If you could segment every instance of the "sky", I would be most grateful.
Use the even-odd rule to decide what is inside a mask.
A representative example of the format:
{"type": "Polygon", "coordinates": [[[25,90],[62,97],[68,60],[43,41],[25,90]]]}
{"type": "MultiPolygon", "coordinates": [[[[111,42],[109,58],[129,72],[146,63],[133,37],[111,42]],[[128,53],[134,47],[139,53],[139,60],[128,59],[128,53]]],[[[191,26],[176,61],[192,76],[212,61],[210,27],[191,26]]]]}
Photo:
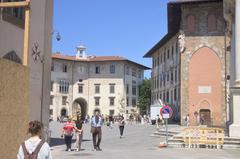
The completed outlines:
{"type": "MultiPolygon", "coordinates": [[[[119,56],[124,57],[149,67],[152,66],[151,58],[142,58],[167,32],[167,4],[168,0],[54,0],[54,6],[53,29],[55,32],[54,37],[56,37],[56,32],[59,32],[61,36],[61,40],[57,42],[56,38],[53,38],[53,52],[60,52],[67,55],[76,55],[76,46],[83,44],[87,49],[86,51],[87,55],[106,56],[119,56]]],[[[145,76],[149,79],[151,71],[146,71],[145,76]]]]}

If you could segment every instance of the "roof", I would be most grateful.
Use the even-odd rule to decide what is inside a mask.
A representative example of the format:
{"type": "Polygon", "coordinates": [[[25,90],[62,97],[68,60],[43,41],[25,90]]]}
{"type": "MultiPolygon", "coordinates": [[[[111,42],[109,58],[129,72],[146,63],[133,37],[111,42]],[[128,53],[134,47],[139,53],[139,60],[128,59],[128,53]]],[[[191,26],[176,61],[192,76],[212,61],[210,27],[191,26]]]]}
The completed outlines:
{"type": "Polygon", "coordinates": [[[168,3],[167,11],[168,15],[168,31],[166,35],[156,44],[143,56],[146,57],[151,57],[154,52],[155,52],[164,45],[174,36],[179,32],[181,19],[181,4],[194,3],[204,3],[209,2],[207,3],[214,2],[219,2],[223,0],[173,0],[168,3]]]}
{"type": "Polygon", "coordinates": [[[180,4],[189,3],[199,3],[204,2],[202,3],[211,2],[223,1],[221,0],[173,0],[168,3],[182,3],[180,4]]]}
{"type": "Polygon", "coordinates": [[[150,56],[160,48],[167,42],[175,35],[177,34],[177,32],[175,33],[169,33],[164,36],[158,43],[154,45],[155,46],[151,48],[144,56],[145,57],[152,57],[150,56]]]}
{"type": "Polygon", "coordinates": [[[122,61],[129,62],[135,65],[137,65],[145,70],[152,69],[148,67],[143,65],[127,59],[119,56],[89,56],[85,59],[79,59],[75,57],[77,56],[72,56],[66,55],[59,53],[56,53],[52,54],[52,56],[53,59],[68,60],[72,61],[87,62],[105,62],[122,61]]]}

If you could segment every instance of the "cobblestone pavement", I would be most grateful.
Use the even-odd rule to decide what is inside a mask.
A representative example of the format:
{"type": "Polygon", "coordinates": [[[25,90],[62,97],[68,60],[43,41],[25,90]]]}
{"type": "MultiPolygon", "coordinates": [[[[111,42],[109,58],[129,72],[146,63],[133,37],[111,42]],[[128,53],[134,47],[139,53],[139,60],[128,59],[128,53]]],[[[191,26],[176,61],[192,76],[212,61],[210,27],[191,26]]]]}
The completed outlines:
{"type": "Polygon", "coordinates": [[[51,145],[53,158],[56,159],[114,159],[155,159],[159,158],[164,159],[202,159],[206,158],[217,159],[240,159],[240,150],[227,150],[205,149],[178,149],[168,148],[160,149],[156,146],[161,142],[165,140],[165,138],[151,137],[156,128],[151,125],[142,125],[138,124],[126,125],[125,131],[124,138],[120,139],[119,136],[119,131],[117,125],[114,125],[113,129],[108,128],[107,126],[103,126],[103,136],[102,140],[101,147],[103,151],[97,152],[92,151],[92,142],[89,125],[85,125],[84,137],[84,141],[82,145],[82,151],[78,152],[65,152],[65,146],[63,140],[59,137],[60,135],[62,124],[51,122],[50,127],[53,132],[52,133],[51,145]]]}

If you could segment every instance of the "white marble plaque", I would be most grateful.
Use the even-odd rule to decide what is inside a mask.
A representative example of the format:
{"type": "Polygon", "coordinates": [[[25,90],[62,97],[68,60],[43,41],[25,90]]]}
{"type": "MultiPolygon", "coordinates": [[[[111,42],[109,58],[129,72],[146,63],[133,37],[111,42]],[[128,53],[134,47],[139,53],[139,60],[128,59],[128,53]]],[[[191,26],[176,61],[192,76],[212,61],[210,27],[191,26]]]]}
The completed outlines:
{"type": "Polygon", "coordinates": [[[211,91],[211,86],[198,86],[198,93],[201,94],[211,94],[212,90],[211,91]]]}

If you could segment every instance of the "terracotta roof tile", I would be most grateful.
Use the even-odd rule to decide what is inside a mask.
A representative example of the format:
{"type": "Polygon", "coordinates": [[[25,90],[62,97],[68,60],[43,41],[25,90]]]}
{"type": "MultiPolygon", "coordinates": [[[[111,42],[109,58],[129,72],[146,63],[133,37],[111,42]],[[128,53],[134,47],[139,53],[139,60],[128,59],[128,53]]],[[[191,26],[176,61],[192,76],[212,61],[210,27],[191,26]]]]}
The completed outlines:
{"type": "Polygon", "coordinates": [[[119,56],[89,56],[85,59],[79,59],[75,57],[77,56],[62,55],[64,54],[58,53],[54,53],[56,54],[52,54],[52,58],[56,59],[67,60],[74,61],[91,62],[98,62],[115,61],[126,61],[139,66],[147,70],[148,69],[152,69],[143,65],[127,59],[119,56]]]}

